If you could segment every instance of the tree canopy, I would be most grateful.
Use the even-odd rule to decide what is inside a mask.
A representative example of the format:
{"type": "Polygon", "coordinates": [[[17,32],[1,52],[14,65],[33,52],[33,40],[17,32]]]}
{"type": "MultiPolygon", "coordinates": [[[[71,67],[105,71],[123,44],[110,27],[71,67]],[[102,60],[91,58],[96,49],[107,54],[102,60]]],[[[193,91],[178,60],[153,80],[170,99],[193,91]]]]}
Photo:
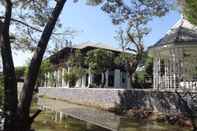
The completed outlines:
{"type": "Polygon", "coordinates": [[[80,50],[74,50],[74,52],[69,56],[67,61],[66,64],[68,67],[69,68],[67,72],[64,73],[64,80],[69,83],[70,88],[71,87],[74,87],[76,84],[77,80],[78,80],[86,73],[86,69],[84,67],[85,62],[85,58],[81,52],[80,50]]]}
{"type": "Polygon", "coordinates": [[[58,21],[59,16],[63,8],[66,1],[64,0],[52,1],[42,0],[44,1],[22,0],[5,0],[0,2],[0,36],[1,52],[3,67],[4,96],[4,113],[5,117],[4,130],[7,131],[14,131],[12,130],[21,131],[29,131],[34,120],[37,115],[39,114],[40,110],[36,111],[31,117],[30,113],[30,109],[37,78],[39,74],[39,71],[43,57],[50,39],[53,34],[58,21]],[[28,72],[20,95],[20,103],[18,100],[17,85],[16,74],[12,54],[12,47],[18,48],[29,49],[33,49],[34,54],[32,58],[28,68],[28,72]],[[16,42],[24,39],[22,38],[25,37],[25,41],[30,41],[24,44],[26,42],[16,42]]]}
{"type": "Polygon", "coordinates": [[[105,86],[106,78],[105,73],[106,71],[111,69],[114,64],[114,60],[115,54],[111,51],[110,51],[103,49],[95,49],[93,50],[92,50],[88,52],[87,51],[86,64],[87,64],[89,68],[91,73],[98,74],[103,74],[104,78],[104,79],[101,86],[103,87],[105,86]]]}
{"type": "MultiPolygon", "coordinates": [[[[57,42],[62,36],[63,40],[66,36],[73,34],[73,30],[69,30],[60,23],[59,17],[67,0],[0,0],[0,44],[3,67],[4,89],[5,96],[4,103],[4,113],[6,117],[4,126],[6,131],[29,131],[35,118],[39,114],[39,110],[32,115],[30,115],[30,110],[33,94],[44,54],[49,47],[48,44],[52,39],[55,44],[62,44],[62,40],[57,42]],[[13,48],[18,49],[30,50],[33,51],[33,56],[29,65],[28,71],[20,97],[20,103],[18,100],[16,75],[12,55],[13,48]],[[61,29],[65,28],[65,30],[61,29]]],[[[97,0],[96,4],[102,3],[102,9],[112,17],[112,23],[117,24],[127,23],[129,28],[126,33],[127,33],[130,43],[134,43],[136,46],[138,51],[143,51],[138,47],[142,47],[141,39],[144,34],[145,25],[152,16],[163,16],[167,12],[169,7],[166,0],[132,0],[128,1],[118,0],[97,0]],[[137,32],[137,40],[135,37],[137,32]],[[138,45],[135,43],[139,41],[138,45]]],[[[90,56],[96,60],[90,59],[89,58],[92,69],[101,72],[107,69],[112,61],[112,53],[96,50],[95,54],[90,52],[90,56]],[[101,68],[97,68],[95,64],[95,60],[101,68]]]]}
{"type": "MultiPolygon", "coordinates": [[[[55,3],[54,1],[42,0],[35,0],[37,1],[31,0],[13,0],[12,3],[12,14],[10,26],[10,35],[12,44],[12,48],[17,49],[19,49],[25,51],[34,51],[39,40],[39,38],[48,19],[53,10],[55,3]]],[[[71,39],[76,33],[76,31],[63,25],[62,24],[60,20],[58,19],[57,23],[53,32],[52,35],[50,42],[54,44],[49,44],[47,52],[51,53],[55,52],[53,50],[57,48],[61,48],[64,44],[65,47],[66,41],[67,39],[71,39]]],[[[4,15],[5,11],[1,9],[0,16],[0,20],[4,20],[5,16],[4,15]]],[[[6,5],[6,1],[0,1],[0,6],[3,7],[6,5]]]]}
{"type": "Polygon", "coordinates": [[[104,49],[95,49],[93,50],[92,50],[88,52],[87,53],[86,63],[90,69],[91,72],[97,74],[103,73],[104,72],[111,67],[112,67],[114,55],[114,53],[110,51],[108,51],[104,49]]]}
{"type": "Polygon", "coordinates": [[[197,12],[196,14],[197,10],[197,1],[195,0],[179,0],[180,3],[183,9],[182,8],[183,13],[185,16],[192,24],[197,25],[197,12]]]}
{"type": "MultiPolygon", "coordinates": [[[[161,17],[165,15],[171,8],[171,6],[174,2],[175,1],[163,0],[103,0],[105,1],[99,0],[89,0],[89,4],[92,5],[96,5],[100,4],[101,5],[101,9],[108,14],[111,18],[114,25],[118,25],[122,27],[120,29],[117,33],[116,40],[118,40],[119,44],[120,44],[123,51],[128,50],[134,55],[125,61],[124,59],[122,63],[125,63],[126,68],[129,73],[131,84],[132,82],[133,75],[136,70],[139,63],[142,58],[144,50],[144,41],[143,43],[144,38],[150,31],[150,30],[147,26],[148,22],[154,17],[161,17]]],[[[124,56],[123,54],[121,57],[124,56]]]]}

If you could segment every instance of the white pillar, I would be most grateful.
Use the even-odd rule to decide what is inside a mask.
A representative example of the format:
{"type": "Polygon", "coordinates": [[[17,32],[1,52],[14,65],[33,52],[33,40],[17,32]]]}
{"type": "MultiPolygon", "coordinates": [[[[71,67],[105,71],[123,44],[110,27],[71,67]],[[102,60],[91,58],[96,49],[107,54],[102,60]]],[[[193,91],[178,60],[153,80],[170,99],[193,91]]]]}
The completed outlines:
{"type": "Polygon", "coordinates": [[[92,85],[92,77],[93,77],[90,71],[90,68],[89,70],[88,83],[88,87],[89,87],[91,83],[92,85]]]}
{"type": "Polygon", "coordinates": [[[153,63],[153,89],[156,89],[156,60],[154,58],[153,63]]]}
{"type": "Polygon", "coordinates": [[[106,80],[105,87],[108,87],[108,80],[109,72],[108,69],[105,73],[106,80]]]}
{"type": "Polygon", "coordinates": [[[126,78],[127,85],[127,89],[133,88],[131,86],[131,84],[129,75],[128,71],[126,74],[127,78],[126,76],[127,80],[126,78]]]}
{"type": "Polygon", "coordinates": [[[114,87],[117,88],[121,88],[120,85],[121,87],[120,82],[120,70],[115,69],[114,72],[114,87]]]}
{"type": "Polygon", "coordinates": [[[66,85],[65,81],[64,80],[64,76],[65,68],[62,68],[62,74],[61,72],[62,79],[61,84],[62,82],[62,87],[65,87],[66,85]]]}
{"type": "Polygon", "coordinates": [[[47,74],[47,85],[48,87],[51,86],[50,75],[49,71],[47,74]]]}
{"type": "Polygon", "coordinates": [[[60,69],[57,69],[57,87],[60,87],[60,69]]]}
{"type": "Polygon", "coordinates": [[[55,84],[56,88],[58,86],[57,83],[58,83],[57,80],[57,71],[55,69],[54,74],[55,84]]]}
{"type": "Polygon", "coordinates": [[[44,73],[44,87],[47,87],[47,73],[44,73]]]}
{"type": "Polygon", "coordinates": [[[83,75],[81,79],[82,79],[82,81],[81,88],[85,88],[85,75],[83,75]]]}

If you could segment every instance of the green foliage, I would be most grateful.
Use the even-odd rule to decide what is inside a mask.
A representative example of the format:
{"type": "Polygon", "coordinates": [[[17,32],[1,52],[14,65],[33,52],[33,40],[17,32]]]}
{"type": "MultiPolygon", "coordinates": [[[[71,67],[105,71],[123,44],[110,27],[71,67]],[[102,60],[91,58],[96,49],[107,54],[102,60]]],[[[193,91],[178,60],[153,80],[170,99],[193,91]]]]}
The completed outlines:
{"type": "Polygon", "coordinates": [[[195,25],[197,25],[197,12],[196,14],[197,10],[197,1],[195,0],[185,0],[184,4],[182,5],[184,6],[183,9],[184,7],[183,11],[185,15],[190,22],[195,25]]]}
{"type": "Polygon", "coordinates": [[[16,78],[24,77],[25,72],[27,67],[25,66],[21,67],[17,67],[15,68],[16,78]]]}
{"type": "MultiPolygon", "coordinates": [[[[36,47],[44,27],[50,15],[51,14],[55,4],[55,0],[51,1],[47,0],[12,0],[13,7],[12,10],[12,21],[10,27],[13,28],[10,32],[14,39],[12,39],[12,46],[13,48],[22,50],[27,51],[33,51],[36,47]]],[[[75,31],[70,28],[62,27],[61,21],[59,20],[58,20],[51,38],[51,43],[55,44],[59,47],[64,44],[66,44],[64,40],[69,39],[71,38],[75,35],[76,31],[75,31]]],[[[3,20],[3,17],[5,13],[5,9],[1,8],[5,6],[5,1],[3,0],[1,1],[0,2],[0,8],[1,6],[0,13],[0,20],[3,20]]],[[[54,46],[49,46],[47,51],[53,52],[54,48],[54,46]]]]}
{"type": "MultiPolygon", "coordinates": [[[[50,61],[51,60],[45,60],[43,61],[42,62],[40,68],[39,75],[38,73],[37,83],[38,85],[42,83],[42,81],[45,76],[44,77],[45,73],[52,72],[54,67],[53,66],[50,61]]],[[[54,83],[55,79],[53,75],[50,75],[50,78],[49,78],[52,83],[53,81],[54,83]]]]}
{"type": "MultiPolygon", "coordinates": [[[[42,61],[40,68],[39,74],[38,78],[39,77],[38,79],[43,77],[45,73],[50,72],[52,71],[54,67],[53,66],[51,62],[49,61],[51,60],[46,60],[42,61]]],[[[26,66],[27,67],[23,67],[23,75],[26,77],[28,73],[28,67],[26,66]]]]}
{"type": "Polygon", "coordinates": [[[145,70],[146,74],[145,75],[149,77],[153,77],[153,58],[148,56],[146,56],[145,63],[145,70]]]}
{"type": "Polygon", "coordinates": [[[71,87],[74,87],[76,84],[77,80],[83,76],[86,72],[86,70],[82,68],[78,67],[74,67],[70,69],[69,72],[65,72],[64,75],[64,79],[68,84],[69,82],[69,86],[71,87]]]}
{"type": "Polygon", "coordinates": [[[85,59],[83,54],[82,54],[80,50],[75,50],[75,52],[69,56],[68,60],[66,64],[68,65],[69,69],[69,71],[67,72],[65,72],[64,76],[64,80],[69,83],[70,88],[71,87],[74,87],[76,84],[77,80],[81,78],[85,73],[86,75],[86,69],[84,67],[84,63],[85,59]]]}
{"type": "Polygon", "coordinates": [[[120,53],[115,59],[114,61],[117,66],[125,68],[126,67],[129,60],[134,58],[135,57],[131,54],[127,53],[120,53]]]}
{"type": "MultiPolygon", "coordinates": [[[[49,61],[51,60],[46,60],[42,61],[38,75],[37,82],[37,84],[42,84],[40,82],[43,80],[45,73],[52,72],[54,68],[51,62],[49,61]]],[[[18,68],[20,69],[17,69],[19,73],[17,73],[17,70],[16,73],[16,77],[17,75],[18,74],[19,74],[25,77],[28,75],[29,70],[28,66],[22,67],[23,70],[23,74],[21,73],[20,72],[22,72],[20,70],[22,69],[18,68]]],[[[49,80],[54,82],[55,80],[55,79],[53,75],[48,76],[50,77],[49,80]]]]}
{"type": "Polygon", "coordinates": [[[100,4],[104,1],[102,0],[86,0],[87,5],[95,6],[100,4]]]}
{"type": "Polygon", "coordinates": [[[106,50],[102,49],[93,49],[95,50],[90,50],[92,51],[87,52],[87,57],[85,61],[85,62],[88,66],[91,72],[96,74],[100,74],[104,72],[108,69],[109,69],[113,66],[114,60],[114,53],[111,51],[106,50]]]}
{"type": "Polygon", "coordinates": [[[71,55],[68,59],[67,64],[69,67],[80,67],[84,66],[84,59],[85,59],[83,55],[80,50],[77,50],[72,54],[71,55]]]}
{"type": "MultiPolygon", "coordinates": [[[[131,85],[132,85],[133,75],[135,72],[142,58],[142,55],[144,51],[144,46],[143,44],[144,38],[150,31],[150,30],[147,26],[148,22],[155,16],[159,17],[163,16],[168,12],[171,7],[170,5],[174,2],[167,0],[130,0],[126,1],[122,0],[104,0],[106,1],[101,1],[102,5],[101,7],[103,11],[107,13],[111,18],[114,25],[120,25],[124,28],[118,32],[118,37],[115,38],[118,39],[122,49],[125,51],[125,49],[129,49],[130,53],[131,51],[135,57],[129,57],[125,58],[128,60],[122,60],[122,62],[121,62],[117,60],[115,61],[123,65],[128,72],[131,81],[131,85]]],[[[94,1],[96,0],[91,0],[94,1]]],[[[99,2],[94,2],[97,3],[99,2]]]]}
{"type": "Polygon", "coordinates": [[[140,71],[136,71],[134,75],[134,81],[135,87],[140,88],[150,88],[152,87],[152,83],[149,82],[148,84],[146,81],[147,79],[148,81],[151,80],[152,82],[153,76],[153,59],[150,57],[145,53],[143,56],[144,69],[140,71]]]}
{"type": "MultiPolygon", "coordinates": [[[[131,0],[127,1],[119,0],[105,0],[107,1],[103,1],[102,10],[109,14],[112,18],[112,22],[115,24],[120,24],[123,22],[127,22],[131,23],[139,20],[139,19],[146,24],[151,17],[154,16],[160,16],[158,17],[165,15],[165,14],[170,8],[172,1],[166,0],[131,0]]],[[[91,1],[96,1],[94,0],[93,0],[91,1]]],[[[139,24],[141,24],[140,22],[139,24]]]]}
{"type": "Polygon", "coordinates": [[[41,65],[40,69],[40,73],[43,74],[49,72],[51,72],[53,70],[53,66],[50,61],[51,60],[44,60],[41,65]]]}

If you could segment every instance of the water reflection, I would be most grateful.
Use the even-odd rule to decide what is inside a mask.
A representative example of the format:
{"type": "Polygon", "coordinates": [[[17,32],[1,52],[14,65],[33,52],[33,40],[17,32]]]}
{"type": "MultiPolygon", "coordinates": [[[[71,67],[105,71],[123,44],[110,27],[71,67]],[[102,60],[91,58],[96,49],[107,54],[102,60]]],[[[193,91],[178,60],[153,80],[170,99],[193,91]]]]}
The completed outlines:
{"type": "Polygon", "coordinates": [[[160,124],[155,122],[145,121],[138,121],[125,118],[106,111],[99,110],[94,108],[86,107],[78,105],[51,99],[42,98],[38,100],[38,105],[39,105],[45,110],[39,117],[37,122],[36,120],[34,127],[39,131],[53,131],[51,130],[58,131],[105,131],[109,130],[116,131],[185,131],[185,129],[184,129],[166,124],[160,124]]]}
{"type": "Polygon", "coordinates": [[[61,121],[57,119],[60,117],[58,112],[45,111],[41,113],[34,123],[33,128],[37,131],[107,131],[107,130],[102,128],[88,123],[84,121],[81,121],[68,116],[63,115],[63,116],[61,121]]]}
{"type": "Polygon", "coordinates": [[[115,131],[119,130],[120,120],[121,117],[112,113],[105,111],[79,105],[68,103],[56,100],[41,98],[38,101],[38,105],[41,105],[42,109],[50,109],[51,111],[60,112],[60,114],[62,114],[76,118],[80,120],[85,121],[92,124],[114,131],[115,131]]]}

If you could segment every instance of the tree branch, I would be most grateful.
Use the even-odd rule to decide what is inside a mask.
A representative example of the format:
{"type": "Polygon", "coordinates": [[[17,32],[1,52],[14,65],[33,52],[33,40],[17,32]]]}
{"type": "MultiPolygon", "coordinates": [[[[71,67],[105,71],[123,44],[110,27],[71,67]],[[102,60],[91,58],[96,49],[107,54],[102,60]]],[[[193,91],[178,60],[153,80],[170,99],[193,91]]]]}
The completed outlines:
{"type": "Polygon", "coordinates": [[[140,49],[138,44],[134,39],[132,35],[130,33],[131,27],[129,27],[127,31],[127,35],[130,41],[134,44],[137,49],[137,53],[138,51],[140,54],[140,49]]]}
{"type": "Polygon", "coordinates": [[[66,1],[67,0],[58,0],[54,9],[53,10],[52,14],[49,18],[47,23],[44,29],[33,56],[29,67],[28,69],[29,71],[25,80],[23,88],[21,94],[20,98],[21,102],[19,105],[20,110],[23,115],[24,113],[24,117],[25,117],[29,116],[30,108],[33,95],[33,93],[37,78],[41,63],[50,38],[52,34],[53,29],[54,29],[58,18],[63,8],[66,1]]]}
{"type": "MultiPolygon", "coordinates": [[[[33,30],[38,31],[36,32],[41,32],[43,31],[39,29],[28,24],[22,21],[18,20],[14,18],[10,18],[12,19],[10,20],[21,24],[32,29],[33,30]]],[[[4,16],[0,16],[0,19],[5,19],[5,17],[4,16]]]]}
{"type": "Polygon", "coordinates": [[[33,123],[34,119],[43,111],[39,109],[39,110],[36,111],[30,118],[30,122],[33,123]]]}
{"type": "MultiPolygon", "coordinates": [[[[10,18],[11,21],[16,22],[29,28],[33,30],[38,32],[42,32],[42,30],[31,25],[26,23],[27,22],[20,21],[22,20],[18,20],[15,18],[10,18]]],[[[52,34],[57,35],[64,35],[64,33],[60,33],[56,32],[58,33],[55,32],[52,34]]],[[[5,16],[0,16],[0,19],[5,19],[5,16]]]]}

